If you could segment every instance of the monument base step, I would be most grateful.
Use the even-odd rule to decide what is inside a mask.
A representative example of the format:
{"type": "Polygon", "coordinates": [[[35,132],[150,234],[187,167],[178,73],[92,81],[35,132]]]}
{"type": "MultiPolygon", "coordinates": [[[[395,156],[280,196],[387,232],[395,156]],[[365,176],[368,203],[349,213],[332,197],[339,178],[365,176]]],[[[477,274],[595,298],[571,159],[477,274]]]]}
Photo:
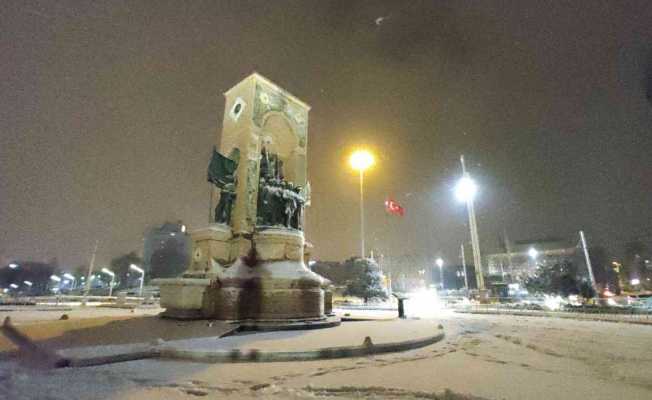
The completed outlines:
{"type": "Polygon", "coordinates": [[[159,314],[163,318],[185,320],[196,320],[207,319],[203,314],[201,309],[180,309],[168,308],[159,314]]]}
{"type": "Polygon", "coordinates": [[[341,325],[341,319],[336,316],[324,316],[326,317],[315,319],[293,320],[250,320],[238,321],[240,326],[238,330],[241,331],[270,331],[293,330],[317,329],[334,327],[341,325]]]}

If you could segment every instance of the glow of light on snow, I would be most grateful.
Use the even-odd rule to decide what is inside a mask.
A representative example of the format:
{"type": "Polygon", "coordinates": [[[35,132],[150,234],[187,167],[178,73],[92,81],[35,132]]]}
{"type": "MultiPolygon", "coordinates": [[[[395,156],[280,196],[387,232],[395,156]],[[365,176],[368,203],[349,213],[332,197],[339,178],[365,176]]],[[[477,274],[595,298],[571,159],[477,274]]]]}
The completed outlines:
{"type": "Polygon", "coordinates": [[[559,296],[553,296],[545,295],[544,298],[544,305],[547,309],[552,310],[560,310],[563,299],[559,296]]]}
{"type": "Polygon", "coordinates": [[[428,289],[422,289],[411,293],[405,303],[405,314],[411,317],[428,318],[436,317],[440,313],[443,308],[443,305],[436,291],[428,289]]]}

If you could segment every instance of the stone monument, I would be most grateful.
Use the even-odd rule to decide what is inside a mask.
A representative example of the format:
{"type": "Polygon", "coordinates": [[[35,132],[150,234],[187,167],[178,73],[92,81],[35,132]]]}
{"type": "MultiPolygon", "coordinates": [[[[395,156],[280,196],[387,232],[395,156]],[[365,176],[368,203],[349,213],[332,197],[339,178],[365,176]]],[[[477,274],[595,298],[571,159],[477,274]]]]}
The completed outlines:
{"type": "Polygon", "coordinates": [[[328,281],[308,269],[305,264],[309,247],[304,238],[304,208],[310,204],[310,188],[307,178],[307,131],[309,106],[259,74],[253,73],[225,93],[225,109],[219,150],[215,147],[208,168],[208,180],[211,186],[211,222],[205,227],[191,232],[193,251],[191,264],[181,278],[159,279],[162,308],[167,308],[162,316],[174,318],[206,318],[237,321],[319,320],[325,317],[325,300],[328,281]]]}

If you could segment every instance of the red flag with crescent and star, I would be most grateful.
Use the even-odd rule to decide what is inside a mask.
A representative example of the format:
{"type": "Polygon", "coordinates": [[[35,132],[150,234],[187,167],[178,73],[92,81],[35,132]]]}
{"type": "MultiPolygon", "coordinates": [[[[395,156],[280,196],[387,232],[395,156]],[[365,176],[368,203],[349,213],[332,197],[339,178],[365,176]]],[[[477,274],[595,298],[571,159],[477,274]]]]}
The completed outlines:
{"type": "Polygon", "coordinates": [[[387,199],[385,202],[385,210],[389,213],[394,215],[403,216],[404,216],[405,212],[405,210],[400,204],[395,201],[391,199],[387,199]]]}

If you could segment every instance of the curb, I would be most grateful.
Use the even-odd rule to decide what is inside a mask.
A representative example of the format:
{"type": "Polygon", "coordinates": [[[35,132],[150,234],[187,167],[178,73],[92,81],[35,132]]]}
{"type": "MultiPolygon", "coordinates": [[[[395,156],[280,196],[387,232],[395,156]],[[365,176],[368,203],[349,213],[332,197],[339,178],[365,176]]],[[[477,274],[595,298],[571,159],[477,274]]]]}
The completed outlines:
{"type": "Polygon", "coordinates": [[[89,367],[123,362],[141,360],[146,359],[157,358],[160,356],[160,352],[155,348],[145,350],[121,353],[106,356],[83,358],[65,358],[66,363],[62,366],[67,367],[89,367]]]}
{"type": "Polygon", "coordinates": [[[200,351],[180,350],[172,348],[160,348],[160,359],[184,360],[189,361],[209,363],[263,362],[311,361],[316,360],[358,357],[411,350],[427,346],[441,341],[445,336],[443,332],[436,335],[420,339],[374,345],[368,336],[362,346],[348,346],[325,348],[306,351],[286,352],[282,351],[274,352],[259,351],[255,349],[244,351],[237,349],[229,351],[200,351]]]}

